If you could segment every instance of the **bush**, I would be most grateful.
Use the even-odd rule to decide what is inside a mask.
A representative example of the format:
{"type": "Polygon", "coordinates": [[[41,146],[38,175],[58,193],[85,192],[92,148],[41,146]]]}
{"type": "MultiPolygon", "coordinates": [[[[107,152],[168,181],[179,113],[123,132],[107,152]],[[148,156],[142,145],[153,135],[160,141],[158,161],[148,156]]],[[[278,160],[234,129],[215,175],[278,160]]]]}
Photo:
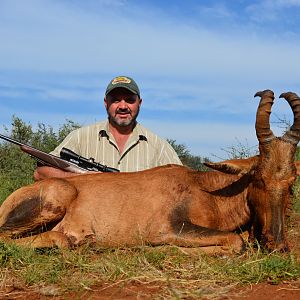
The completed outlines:
{"type": "Polygon", "coordinates": [[[180,159],[183,164],[184,165],[192,169],[199,171],[206,171],[209,169],[202,163],[207,162],[209,162],[209,159],[205,157],[203,158],[199,156],[195,156],[191,154],[190,153],[190,152],[184,144],[178,144],[177,145],[176,140],[170,139],[168,139],[169,144],[173,147],[180,159]]]}
{"type": "MultiPolygon", "coordinates": [[[[6,197],[19,187],[29,184],[33,182],[33,173],[36,166],[36,160],[31,158],[29,155],[23,152],[16,146],[7,142],[0,142],[0,203],[2,203],[6,197]]],[[[57,132],[51,126],[47,126],[43,123],[39,123],[36,130],[34,130],[31,124],[27,124],[22,120],[15,116],[13,116],[10,130],[5,127],[5,135],[45,152],[49,152],[55,148],[66,136],[69,132],[79,127],[79,124],[69,120],[59,128],[57,132]]]]}

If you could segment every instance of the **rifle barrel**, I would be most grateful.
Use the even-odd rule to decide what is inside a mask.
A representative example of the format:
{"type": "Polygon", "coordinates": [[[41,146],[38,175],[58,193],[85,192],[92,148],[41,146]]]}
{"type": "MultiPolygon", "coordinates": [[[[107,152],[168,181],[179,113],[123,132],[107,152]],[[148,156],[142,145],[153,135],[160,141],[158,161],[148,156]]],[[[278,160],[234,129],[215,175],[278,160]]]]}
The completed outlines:
{"type": "Polygon", "coordinates": [[[5,140],[10,142],[19,146],[22,146],[23,144],[11,138],[4,135],[0,134],[0,138],[1,138],[5,140]]]}
{"type": "Polygon", "coordinates": [[[88,159],[82,157],[68,149],[64,148],[61,153],[61,158],[55,156],[51,154],[46,153],[30,146],[22,143],[4,135],[0,134],[0,138],[19,146],[22,151],[30,155],[43,164],[58,168],[64,170],[71,172],[78,173],[85,173],[89,171],[115,172],[119,172],[119,170],[114,168],[108,167],[95,162],[92,158],[88,159]]]}

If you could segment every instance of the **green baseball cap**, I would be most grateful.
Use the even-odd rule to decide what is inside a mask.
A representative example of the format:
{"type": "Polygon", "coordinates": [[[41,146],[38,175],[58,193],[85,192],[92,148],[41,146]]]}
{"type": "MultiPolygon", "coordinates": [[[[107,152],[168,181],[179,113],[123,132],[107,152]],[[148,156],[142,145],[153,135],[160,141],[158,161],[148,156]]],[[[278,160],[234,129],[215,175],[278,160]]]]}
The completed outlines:
{"type": "Polygon", "coordinates": [[[135,81],[131,78],[127,76],[118,76],[114,78],[113,78],[108,85],[105,94],[105,96],[109,93],[116,88],[124,88],[137,95],[140,97],[140,92],[138,87],[135,81]]]}

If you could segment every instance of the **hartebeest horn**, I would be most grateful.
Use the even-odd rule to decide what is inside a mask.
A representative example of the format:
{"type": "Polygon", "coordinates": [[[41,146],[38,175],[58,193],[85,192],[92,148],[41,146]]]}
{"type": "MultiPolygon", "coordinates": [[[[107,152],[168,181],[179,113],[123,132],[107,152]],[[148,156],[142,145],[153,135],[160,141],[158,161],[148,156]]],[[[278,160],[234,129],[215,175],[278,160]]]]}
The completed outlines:
{"type": "Polygon", "coordinates": [[[294,122],[290,129],[283,135],[282,139],[291,143],[297,145],[300,140],[300,100],[299,96],[295,93],[289,92],[285,93],[281,93],[280,98],[282,98],[286,99],[290,106],[293,112],[294,116],[294,122]]]}
{"type": "Polygon", "coordinates": [[[256,129],[256,134],[258,139],[260,143],[264,143],[269,142],[275,138],[274,134],[270,128],[270,120],[271,108],[273,104],[274,99],[274,95],[273,91],[269,90],[265,90],[263,91],[257,92],[254,97],[258,96],[262,97],[261,98],[258,109],[257,108],[256,121],[255,127],[256,129]]]}

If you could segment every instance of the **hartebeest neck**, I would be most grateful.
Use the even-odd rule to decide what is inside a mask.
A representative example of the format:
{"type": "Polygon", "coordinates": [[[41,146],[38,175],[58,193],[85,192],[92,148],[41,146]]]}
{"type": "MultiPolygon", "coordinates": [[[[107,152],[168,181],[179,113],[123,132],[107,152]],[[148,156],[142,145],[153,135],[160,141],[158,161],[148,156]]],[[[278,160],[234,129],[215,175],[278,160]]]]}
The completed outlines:
{"type": "MultiPolygon", "coordinates": [[[[247,199],[250,176],[246,175],[242,176],[224,174],[224,173],[214,171],[210,172],[205,172],[200,174],[197,178],[200,190],[205,193],[203,196],[211,211],[211,221],[210,221],[212,228],[223,230],[234,230],[239,228],[250,220],[250,211],[247,199]]],[[[195,207],[197,207],[196,203],[195,207]]]]}

